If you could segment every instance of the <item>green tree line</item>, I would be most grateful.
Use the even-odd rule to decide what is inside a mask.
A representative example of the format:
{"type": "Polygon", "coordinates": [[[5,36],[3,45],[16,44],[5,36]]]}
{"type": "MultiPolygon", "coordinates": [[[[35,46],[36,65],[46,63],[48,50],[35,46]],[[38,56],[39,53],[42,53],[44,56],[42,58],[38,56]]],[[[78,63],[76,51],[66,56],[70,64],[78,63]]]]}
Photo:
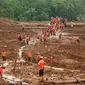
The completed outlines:
{"type": "Polygon", "coordinates": [[[11,18],[15,20],[22,21],[38,21],[49,20],[50,18],[50,17],[54,16],[54,17],[58,16],[68,18],[70,20],[74,20],[72,19],[76,20],[77,15],[78,16],[82,17],[80,16],[85,16],[85,0],[0,0],[0,17],[6,17],[11,18]]]}

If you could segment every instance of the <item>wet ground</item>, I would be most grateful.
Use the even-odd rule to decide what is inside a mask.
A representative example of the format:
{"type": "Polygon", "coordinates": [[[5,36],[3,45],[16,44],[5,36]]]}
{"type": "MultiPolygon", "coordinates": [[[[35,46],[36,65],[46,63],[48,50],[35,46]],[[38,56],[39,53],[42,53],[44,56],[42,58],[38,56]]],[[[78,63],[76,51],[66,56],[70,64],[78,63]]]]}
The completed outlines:
{"type": "MultiPolygon", "coordinates": [[[[66,27],[63,31],[62,39],[60,41],[57,36],[55,38],[54,36],[47,39],[47,41],[41,43],[33,37],[30,42],[31,43],[30,45],[26,45],[23,49],[23,54],[29,49],[31,50],[33,55],[32,62],[30,63],[19,62],[15,63],[17,62],[15,61],[20,59],[18,53],[19,55],[19,50],[21,47],[20,42],[15,38],[15,34],[18,32],[22,32],[21,29],[21,25],[13,22],[11,22],[11,26],[9,21],[8,20],[9,24],[4,23],[0,23],[0,51],[1,53],[2,49],[6,49],[7,53],[7,62],[9,62],[9,65],[5,71],[4,69],[4,73],[11,75],[13,75],[25,82],[29,84],[27,85],[81,85],[78,83],[63,83],[66,82],[73,81],[75,82],[77,78],[78,80],[83,79],[85,78],[85,50],[85,38],[84,31],[85,33],[85,28],[84,26],[69,28],[71,27],[66,27]],[[39,52],[44,58],[44,59],[47,63],[46,68],[45,66],[45,71],[44,82],[39,82],[38,69],[37,64],[36,57],[38,53],[39,52]],[[74,36],[79,36],[80,38],[80,43],[79,43],[72,37],[76,37],[74,36]],[[53,61],[51,64],[49,61],[49,55],[52,55],[53,57],[53,61]],[[59,84],[59,82],[62,82],[62,84],[59,84]]],[[[33,23],[29,24],[29,26],[28,28],[28,24],[24,23],[27,27],[25,28],[24,32],[29,33],[33,34],[31,35],[33,36],[38,32],[40,32],[41,28],[43,28],[44,23],[45,25],[44,27],[46,28],[46,26],[45,22],[40,23],[40,25],[39,26],[39,22],[37,22],[37,26],[32,26],[36,28],[30,29],[33,23]],[[36,29],[37,27],[41,27],[40,29],[36,29]]],[[[0,58],[1,63],[3,63],[1,59],[3,58],[0,58]]],[[[58,35],[59,31],[57,34],[58,35]]],[[[84,85],[83,83],[82,85],[84,85]]]]}

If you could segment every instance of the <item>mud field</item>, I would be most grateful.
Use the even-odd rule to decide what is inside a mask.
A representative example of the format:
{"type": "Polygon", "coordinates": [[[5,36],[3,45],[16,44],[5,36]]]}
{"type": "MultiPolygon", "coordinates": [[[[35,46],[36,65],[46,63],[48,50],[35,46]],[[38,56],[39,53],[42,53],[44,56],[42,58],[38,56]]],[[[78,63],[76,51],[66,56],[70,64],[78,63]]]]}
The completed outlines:
{"type": "MultiPolygon", "coordinates": [[[[49,38],[48,38],[46,42],[39,43],[41,42],[35,38],[35,34],[38,32],[40,32],[43,28],[47,28],[47,26],[48,22],[15,22],[9,19],[0,19],[0,54],[3,49],[5,49],[7,52],[7,63],[9,63],[9,64],[3,73],[7,75],[11,75],[16,77],[27,83],[27,85],[85,85],[85,47],[85,24],[79,23],[73,25],[76,25],[72,28],[68,25],[67,27],[63,29],[62,34],[63,32],[61,40],[58,39],[59,32],[57,32],[57,36],[52,36],[49,38]],[[39,82],[38,69],[37,64],[36,57],[38,54],[39,52],[44,58],[44,59],[47,63],[46,67],[45,68],[44,82],[39,82]],[[29,45],[21,45],[19,41],[17,40],[15,36],[17,32],[21,32],[21,33],[25,32],[26,33],[30,33],[32,36],[32,38],[29,45]],[[24,63],[24,58],[25,52],[30,49],[33,55],[32,62],[26,63],[25,61],[24,63]],[[79,36],[80,38],[80,43],[79,43],[72,37],[76,37],[74,36],[79,36]],[[53,57],[53,61],[51,64],[48,59],[51,54],[53,57]],[[23,32],[21,29],[22,29],[22,25],[24,25],[25,28],[23,32]]],[[[0,85],[7,85],[7,83],[8,82],[1,80],[0,78],[0,85]],[[3,82],[7,82],[5,83],[3,82]]],[[[2,61],[1,55],[0,58],[0,63],[4,63],[2,61]]]]}

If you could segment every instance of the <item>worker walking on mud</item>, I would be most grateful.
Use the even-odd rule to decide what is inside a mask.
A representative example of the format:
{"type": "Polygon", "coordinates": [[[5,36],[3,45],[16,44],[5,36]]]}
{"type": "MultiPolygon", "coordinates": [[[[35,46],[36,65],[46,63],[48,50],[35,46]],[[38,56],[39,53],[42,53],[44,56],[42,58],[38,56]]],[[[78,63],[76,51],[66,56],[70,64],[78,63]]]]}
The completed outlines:
{"type": "Polygon", "coordinates": [[[76,42],[80,44],[80,41],[79,36],[75,36],[77,37],[73,37],[73,38],[76,42]]]}
{"type": "Polygon", "coordinates": [[[79,44],[80,42],[80,40],[78,36],[77,35],[76,40],[79,44]]]}
{"type": "Polygon", "coordinates": [[[28,51],[27,54],[27,61],[31,61],[32,59],[32,55],[31,51],[28,51]]]}
{"type": "Polygon", "coordinates": [[[0,78],[2,78],[3,73],[3,69],[5,69],[7,65],[7,63],[6,63],[2,65],[0,65],[0,78]]]}
{"type": "Polygon", "coordinates": [[[43,59],[43,57],[41,57],[38,63],[39,71],[40,82],[41,81],[43,81],[44,71],[44,67],[46,64],[46,63],[43,59]]]}
{"type": "Polygon", "coordinates": [[[1,65],[0,68],[0,78],[2,78],[2,70],[3,70],[1,65]]]}
{"type": "Polygon", "coordinates": [[[3,50],[1,54],[2,56],[3,61],[6,61],[6,56],[7,54],[5,50],[3,50]]]}
{"type": "Polygon", "coordinates": [[[22,38],[20,33],[18,33],[17,32],[16,37],[19,41],[22,41],[22,38]]]}
{"type": "Polygon", "coordinates": [[[40,40],[40,43],[42,43],[42,35],[41,35],[37,33],[36,36],[36,38],[40,40]]]}
{"type": "Polygon", "coordinates": [[[29,33],[26,40],[27,46],[29,42],[31,37],[29,33]]]}

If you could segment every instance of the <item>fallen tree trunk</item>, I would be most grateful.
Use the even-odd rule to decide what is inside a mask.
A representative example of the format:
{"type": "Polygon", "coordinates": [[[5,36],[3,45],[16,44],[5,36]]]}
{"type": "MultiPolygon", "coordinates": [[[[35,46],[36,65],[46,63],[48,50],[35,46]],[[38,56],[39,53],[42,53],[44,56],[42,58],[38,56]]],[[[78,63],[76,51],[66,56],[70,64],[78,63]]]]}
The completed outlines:
{"type": "Polygon", "coordinates": [[[56,82],[56,84],[63,84],[74,83],[85,82],[85,79],[71,79],[71,80],[59,81],[56,82]]]}

